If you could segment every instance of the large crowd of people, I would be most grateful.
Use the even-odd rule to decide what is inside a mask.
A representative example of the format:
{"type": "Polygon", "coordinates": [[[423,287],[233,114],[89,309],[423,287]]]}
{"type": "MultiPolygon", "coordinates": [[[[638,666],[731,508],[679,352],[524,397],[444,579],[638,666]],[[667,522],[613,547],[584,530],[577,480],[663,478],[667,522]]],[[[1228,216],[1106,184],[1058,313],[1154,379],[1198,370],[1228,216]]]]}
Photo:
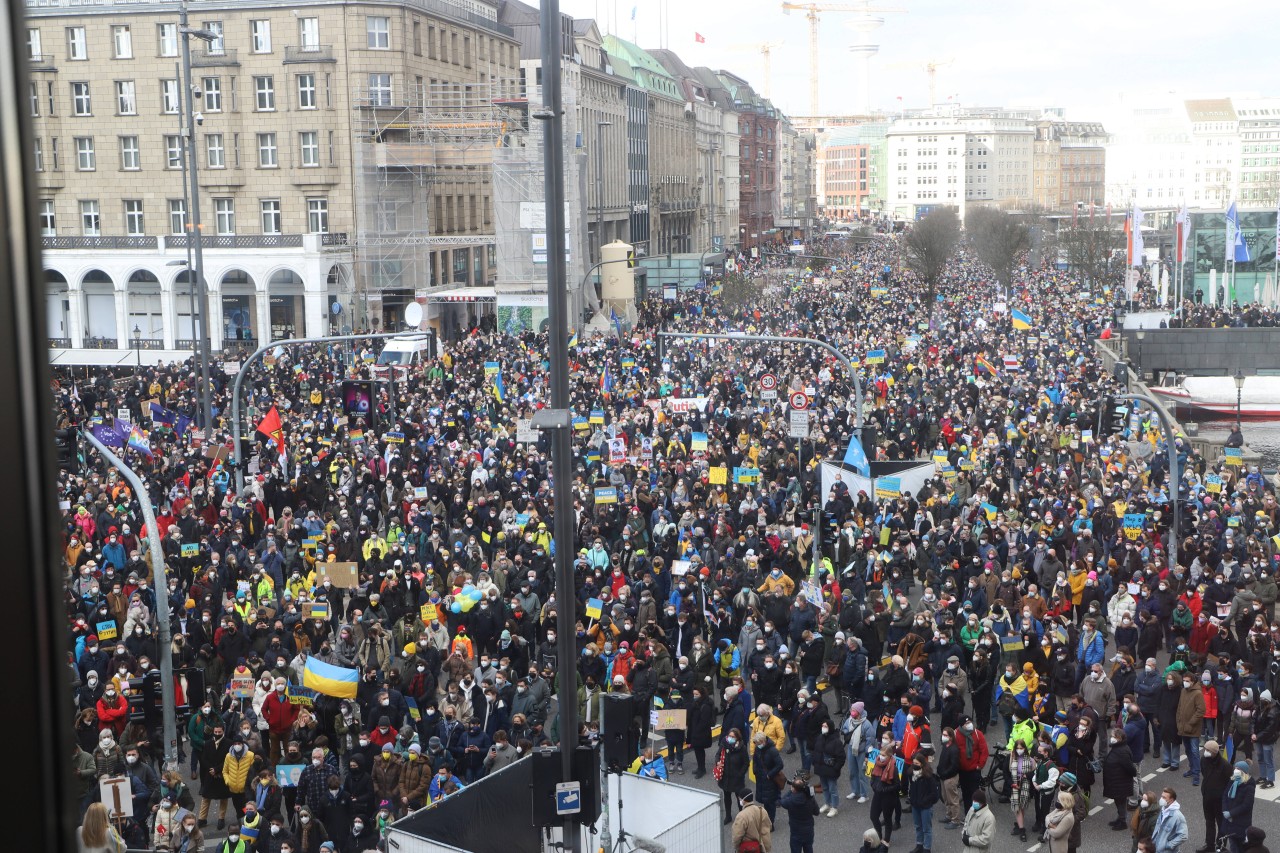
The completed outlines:
{"type": "Polygon", "coordinates": [[[1252,816],[1255,789],[1274,786],[1280,668],[1275,483],[1261,472],[1202,458],[1180,439],[1172,472],[1158,421],[1142,410],[1112,430],[1102,400],[1119,387],[1092,352],[1118,297],[1051,267],[1024,269],[1008,293],[961,248],[931,292],[904,264],[899,237],[814,247],[840,260],[816,271],[740,258],[752,289],[703,289],[639,302],[635,326],[576,336],[570,349],[574,439],[573,542],[554,542],[548,444],[522,441],[516,423],[548,403],[546,336],[472,331],[393,385],[380,384],[364,420],[343,409],[342,382],[370,375],[371,352],[338,345],[284,348],[246,377],[243,409],[250,452],[229,451],[231,377],[214,364],[212,436],[199,429],[200,386],[191,362],[123,374],[64,369],[55,390],[64,425],[93,430],[127,413],[140,430],[122,451],[146,481],[163,550],[164,581],[155,576],[137,494],[90,450],[60,474],[77,772],[85,845],[118,835],[131,847],[175,852],[355,853],[382,848],[387,825],[563,739],[600,742],[599,696],[624,691],[636,700],[631,744],[637,773],[670,780],[714,778],[736,850],[771,850],[785,810],[793,851],[812,850],[816,820],[870,814],[863,850],[878,853],[903,831],[918,853],[942,847],[988,853],[995,832],[1046,840],[1052,853],[1078,850],[1091,803],[1115,801],[1113,827],[1149,853],[1174,853],[1189,839],[1181,809],[1204,806],[1207,851],[1223,836],[1237,853],[1265,853],[1252,816]],[[888,495],[840,464],[861,412],[872,465],[924,458],[936,467],[920,488],[888,495]],[[140,702],[163,654],[174,662],[181,713],[175,764],[168,765],[159,716],[140,702]],[[798,335],[826,340],[858,363],[859,383],[823,350],[741,341],[657,342],[656,330],[798,335]],[[576,673],[579,731],[560,731],[553,694],[566,666],[576,673]],[[133,818],[110,820],[98,781],[118,776],[130,783],[133,818]],[[789,437],[787,391],[811,397],[811,437],[789,437]],[[559,547],[573,552],[575,596],[557,600],[552,562],[559,547]],[[685,711],[686,728],[649,732],[654,704],[685,711]],[[170,643],[158,646],[157,597],[168,601],[170,643]],[[556,636],[573,631],[577,659],[558,660],[556,636]],[[1162,791],[1142,787],[1142,766],[1165,769],[1162,791]],[[310,690],[317,667],[353,678],[310,690]],[[762,374],[779,377],[777,399],[760,396],[762,374]],[[1179,542],[1168,541],[1174,509],[1182,516],[1179,542]]]}

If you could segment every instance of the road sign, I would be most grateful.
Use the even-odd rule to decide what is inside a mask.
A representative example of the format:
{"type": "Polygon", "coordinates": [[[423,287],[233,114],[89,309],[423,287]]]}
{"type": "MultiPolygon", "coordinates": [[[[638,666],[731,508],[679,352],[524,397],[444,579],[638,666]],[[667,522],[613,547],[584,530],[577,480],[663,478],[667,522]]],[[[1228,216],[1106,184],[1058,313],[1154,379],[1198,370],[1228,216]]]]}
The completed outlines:
{"type": "Polygon", "coordinates": [[[801,409],[793,409],[789,414],[790,437],[803,439],[809,437],[810,431],[810,414],[807,410],[801,409]]]}
{"type": "Polygon", "coordinates": [[[775,400],[777,396],[778,377],[770,372],[762,375],[759,381],[761,394],[761,398],[767,400],[775,400]]]}
{"type": "Polygon", "coordinates": [[[556,812],[557,816],[566,816],[581,813],[581,784],[576,781],[557,783],[555,793],[556,812]]]}
{"type": "Polygon", "coordinates": [[[809,402],[809,396],[802,391],[794,391],[789,396],[789,404],[792,410],[803,410],[807,409],[809,402]]]}

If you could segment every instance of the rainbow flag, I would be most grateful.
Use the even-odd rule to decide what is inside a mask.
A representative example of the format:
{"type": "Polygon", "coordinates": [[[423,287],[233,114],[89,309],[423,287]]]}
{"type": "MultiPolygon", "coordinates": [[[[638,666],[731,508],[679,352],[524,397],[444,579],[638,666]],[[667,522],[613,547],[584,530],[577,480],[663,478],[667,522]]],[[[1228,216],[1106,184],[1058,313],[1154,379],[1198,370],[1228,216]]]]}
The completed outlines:
{"type": "Polygon", "coordinates": [[[1011,310],[1011,319],[1014,328],[1020,330],[1028,330],[1032,328],[1034,324],[1033,319],[1027,314],[1016,309],[1011,310]]]}
{"type": "Polygon", "coordinates": [[[975,359],[975,365],[980,368],[985,369],[991,376],[999,376],[999,371],[984,355],[978,355],[975,359]]]}
{"type": "Polygon", "coordinates": [[[358,669],[334,666],[309,655],[304,665],[303,686],[328,696],[350,699],[356,698],[358,682],[358,669]]]}
{"type": "Polygon", "coordinates": [[[127,446],[137,451],[149,459],[153,457],[148,438],[137,425],[131,425],[127,441],[127,446]]]}

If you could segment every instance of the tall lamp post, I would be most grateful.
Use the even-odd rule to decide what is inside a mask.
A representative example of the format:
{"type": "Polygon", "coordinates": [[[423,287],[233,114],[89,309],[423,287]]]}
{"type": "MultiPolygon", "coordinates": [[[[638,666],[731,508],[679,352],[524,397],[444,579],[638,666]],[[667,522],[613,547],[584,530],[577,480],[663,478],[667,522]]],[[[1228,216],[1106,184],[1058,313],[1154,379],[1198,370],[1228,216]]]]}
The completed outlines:
{"type": "Polygon", "coordinates": [[[1236,428],[1238,432],[1241,428],[1242,391],[1245,381],[1245,377],[1240,369],[1238,368],[1233,378],[1237,391],[1236,420],[1236,428]]]}
{"type": "Polygon", "coordinates": [[[1135,332],[1135,336],[1138,342],[1138,348],[1137,371],[1140,383],[1145,381],[1145,376],[1143,366],[1143,344],[1146,334],[1145,329],[1140,328],[1135,332]]]}
{"type": "Polygon", "coordinates": [[[133,335],[133,341],[136,357],[135,379],[140,375],[141,329],[136,322],[132,331],[133,335]]]}
{"type": "Polygon", "coordinates": [[[190,44],[192,35],[208,44],[219,40],[219,34],[211,30],[189,27],[187,6],[184,1],[180,8],[179,32],[182,36],[182,61],[183,81],[180,87],[180,101],[183,111],[182,134],[186,142],[190,202],[188,225],[190,232],[188,244],[193,246],[194,270],[189,269],[189,281],[199,303],[199,310],[193,317],[193,333],[198,347],[201,385],[201,407],[203,424],[207,436],[211,436],[213,427],[210,381],[211,377],[207,287],[204,275],[196,141],[194,129],[197,123],[203,121],[195,109],[190,44]]]}
{"type": "Polygon", "coordinates": [[[597,258],[602,258],[602,251],[604,243],[603,234],[603,206],[604,202],[603,187],[603,171],[604,163],[602,137],[604,128],[611,126],[613,122],[600,120],[596,122],[596,167],[595,184],[596,206],[596,238],[597,258]]]}

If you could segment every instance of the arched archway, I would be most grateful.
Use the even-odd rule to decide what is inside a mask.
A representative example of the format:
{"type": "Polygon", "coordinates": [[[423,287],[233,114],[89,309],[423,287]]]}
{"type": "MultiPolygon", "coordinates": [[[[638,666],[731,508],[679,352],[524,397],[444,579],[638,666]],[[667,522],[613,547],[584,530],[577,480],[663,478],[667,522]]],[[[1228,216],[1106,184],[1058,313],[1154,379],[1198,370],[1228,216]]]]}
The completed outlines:
{"type": "Polygon", "coordinates": [[[271,340],[299,337],[305,329],[304,296],[303,280],[297,272],[288,268],[273,271],[268,280],[267,295],[269,306],[271,340]]]}
{"type": "Polygon", "coordinates": [[[129,336],[128,346],[134,346],[136,340],[142,349],[158,349],[163,347],[165,322],[160,283],[158,277],[148,269],[137,269],[129,275],[126,286],[126,331],[129,336]]]}
{"type": "Polygon", "coordinates": [[[255,348],[258,337],[257,296],[255,279],[242,269],[234,268],[224,272],[220,280],[222,338],[224,347],[238,345],[255,348]]]}
{"type": "Polygon", "coordinates": [[[111,276],[102,270],[94,268],[88,271],[81,277],[81,287],[84,310],[82,315],[85,319],[84,346],[89,348],[104,349],[113,349],[119,346],[116,305],[115,300],[115,283],[111,276]]]}
{"type": "Polygon", "coordinates": [[[73,343],[73,335],[70,316],[71,308],[69,284],[65,275],[59,271],[45,269],[46,295],[47,332],[50,347],[70,347],[73,343]]]}

